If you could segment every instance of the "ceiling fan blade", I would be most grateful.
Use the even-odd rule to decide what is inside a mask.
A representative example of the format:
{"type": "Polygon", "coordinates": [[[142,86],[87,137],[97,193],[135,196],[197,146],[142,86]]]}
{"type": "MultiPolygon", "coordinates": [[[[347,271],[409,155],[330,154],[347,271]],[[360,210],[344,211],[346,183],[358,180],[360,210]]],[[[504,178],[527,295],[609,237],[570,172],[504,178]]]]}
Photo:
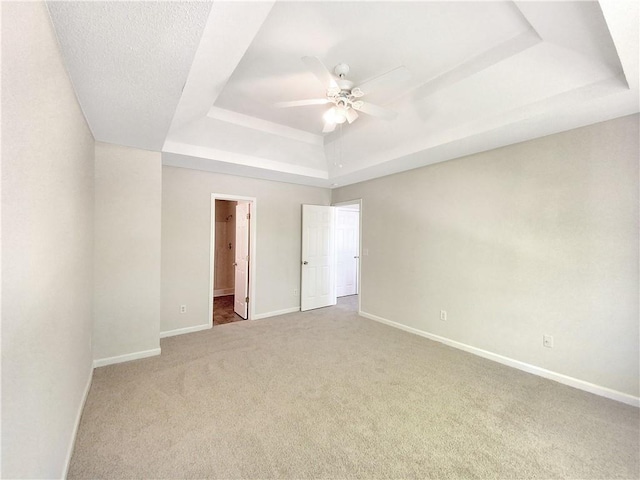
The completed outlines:
{"type": "Polygon", "coordinates": [[[349,124],[353,123],[358,117],[358,115],[356,111],[351,108],[347,110],[346,111],[346,118],[349,124]]]}
{"type": "Polygon", "coordinates": [[[337,83],[333,75],[327,68],[320,60],[319,58],[310,56],[306,56],[301,58],[305,65],[318,79],[322,83],[323,88],[327,89],[333,87],[338,87],[337,83]]]}
{"type": "Polygon", "coordinates": [[[329,133],[334,131],[336,127],[336,123],[330,122],[325,122],[324,127],[322,132],[325,133],[329,133]]]}
{"type": "Polygon", "coordinates": [[[326,99],[311,99],[294,101],[280,102],[274,104],[275,107],[280,108],[294,107],[312,105],[323,105],[329,103],[329,100],[325,98],[326,99]]]}
{"type": "Polygon", "coordinates": [[[375,90],[379,90],[393,87],[397,88],[397,84],[401,84],[406,82],[411,79],[411,75],[406,67],[400,66],[393,70],[365,82],[357,87],[364,95],[372,92],[375,90]]]}
{"type": "Polygon", "coordinates": [[[385,119],[386,120],[394,120],[397,116],[397,112],[377,105],[365,102],[361,102],[363,103],[357,105],[353,105],[354,109],[367,114],[385,119]]]}

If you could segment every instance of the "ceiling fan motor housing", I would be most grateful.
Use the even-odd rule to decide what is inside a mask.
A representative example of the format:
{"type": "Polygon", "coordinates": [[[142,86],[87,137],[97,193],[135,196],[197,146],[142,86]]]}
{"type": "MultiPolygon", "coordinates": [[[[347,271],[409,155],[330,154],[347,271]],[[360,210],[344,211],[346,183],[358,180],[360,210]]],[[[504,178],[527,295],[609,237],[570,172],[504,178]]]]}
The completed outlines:
{"type": "Polygon", "coordinates": [[[350,92],[353,87],[354,83],[349,80],[342,78],[341,78],[336,81],[338,85],[342,92],[343,91],[350,92]]]}

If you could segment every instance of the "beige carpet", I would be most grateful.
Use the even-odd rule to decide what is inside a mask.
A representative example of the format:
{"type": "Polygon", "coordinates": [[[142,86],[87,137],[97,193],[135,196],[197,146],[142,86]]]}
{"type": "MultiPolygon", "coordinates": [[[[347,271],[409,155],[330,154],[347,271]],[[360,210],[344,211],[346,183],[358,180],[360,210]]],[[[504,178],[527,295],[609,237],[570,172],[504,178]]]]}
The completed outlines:
{"type": "Polygon", "coordinates": [[[208,331],[162,339],[162,356],[96,369],[78,434],[68,478],[547,478],[639,478],[639,413],[637,409],[530,375],[357,316],[353,311],[353,299],[346,299],[337,307],[255,321],[232,323],[208,331]]]}

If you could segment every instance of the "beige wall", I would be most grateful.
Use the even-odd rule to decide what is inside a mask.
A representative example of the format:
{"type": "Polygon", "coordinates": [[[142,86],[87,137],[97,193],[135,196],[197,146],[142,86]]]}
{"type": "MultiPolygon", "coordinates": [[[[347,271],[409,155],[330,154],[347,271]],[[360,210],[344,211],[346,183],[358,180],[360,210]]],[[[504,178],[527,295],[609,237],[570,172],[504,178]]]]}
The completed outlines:
{"type": "Polygon", "coordinates": [[[362,258],[362,310],[395,322],[634,396],[639,396],[638,226],[638,116],[635,115],[335,190],[332,197],[333,202],[362,198],[363,247],[370,253],[362,258]],[[542,334],[554,335],[555,348],[542,347],[542,334]],[[449,312],[446,323],[438,319],[441,308],[449,312]]]}
{"type": "Polygon", "coordinates": [[[330,191],[326,189],[232,176],[166,166],[163,168],[162,207],[162,301],[161,328],[162,332],[208,324],[208,292],[210,284],[211,193],[218,193],[257,198],[257,251],[255,256],[257,268],[255,310],[257,315],[299,307],[299,297],[292,294],[294,289],[300,287],[301,203],[329,204],[330,191]],[[187,304],[187,313],[179,314],[179,305],[187,304]]]}
{"type": "Polygon", "coordinates": [[[94,142],[64,68],[45,3],[2,2],[2,357],[2,478],[62,478],[70,451],[72,437],[92,368],[91,336],[92,328],[93,197],[94,142]]]}
{"type": "Polygon", "coordinates": [[[160,153],[101,143],[95,143],[95,237],[94,358],[98,360],[136,354],[159,348],[160,303],[161,157],[160,153]]]}

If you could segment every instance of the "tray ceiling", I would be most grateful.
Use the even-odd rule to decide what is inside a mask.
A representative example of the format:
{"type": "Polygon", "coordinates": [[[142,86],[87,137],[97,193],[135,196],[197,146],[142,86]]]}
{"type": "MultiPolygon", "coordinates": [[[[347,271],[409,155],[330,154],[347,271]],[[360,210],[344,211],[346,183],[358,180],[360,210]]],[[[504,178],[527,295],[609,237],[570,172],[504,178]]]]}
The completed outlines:
{"type": "Polygon", "coordinates": [[[598,2],[184,2],[49,2],[49,9],[77,95],[97,140],[162,151],[165,164],[332,188],[638,112],[638,3],[632,0],[602,0],[598,2]],[[402,65],[409,70],[410,80],[365,96],[366,100],[398,112],[391,122],[361,113],[356,123],[343,125],[330,134],[322,134],[324,105],[276,109],[275,102],[324,97],[324,88],[300,60],[304,56],[317,56],[330,69],[340,62],[351,66],[348,78],[358,84],[402,65]]]}

